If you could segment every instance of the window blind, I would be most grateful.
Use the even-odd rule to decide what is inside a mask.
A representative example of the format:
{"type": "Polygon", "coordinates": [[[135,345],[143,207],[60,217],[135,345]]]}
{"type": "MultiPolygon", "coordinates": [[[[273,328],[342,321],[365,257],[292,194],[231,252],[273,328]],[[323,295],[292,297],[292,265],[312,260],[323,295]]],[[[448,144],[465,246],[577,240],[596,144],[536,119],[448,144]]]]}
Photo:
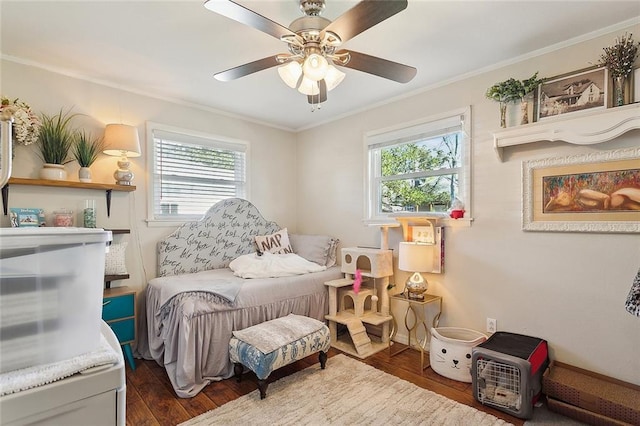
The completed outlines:
{"type": "Polygon", "coordinates": [[[245,197],[246,173],[246,145],[159,130],[153,130],[154,148],[154,218],[161,219],[201,216],[215,203],[228,198],[245,197]]]}

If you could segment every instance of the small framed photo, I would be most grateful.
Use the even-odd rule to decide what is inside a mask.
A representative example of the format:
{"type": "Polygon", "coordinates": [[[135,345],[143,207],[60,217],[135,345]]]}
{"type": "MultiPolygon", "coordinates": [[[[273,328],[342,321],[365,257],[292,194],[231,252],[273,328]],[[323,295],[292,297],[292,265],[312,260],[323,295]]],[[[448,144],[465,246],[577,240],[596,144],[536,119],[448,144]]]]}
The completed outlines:
{"type": "Polygon", "coordinates": [[[430,226],[413,226],[411,232],[412,241],[422,243],[429,243],[433,244],[435,241],[434,233],[433,235],[434,228],[430,226]]]}
{"type": "Polygon", "coordinates": [[[10,208],[10,221],[12,227],[36,227],[45,226],[45,217],[43,209],[33,208],[10,208]]]}
{"type": "Polygon", "coordinates": [[[538,120],[543,120],[547,118],[581,111],[606,108],[608,96],[608,73],[605,67],[592,67],[575,72],[551,78],[540,85],[538,90],[538,120]]]}

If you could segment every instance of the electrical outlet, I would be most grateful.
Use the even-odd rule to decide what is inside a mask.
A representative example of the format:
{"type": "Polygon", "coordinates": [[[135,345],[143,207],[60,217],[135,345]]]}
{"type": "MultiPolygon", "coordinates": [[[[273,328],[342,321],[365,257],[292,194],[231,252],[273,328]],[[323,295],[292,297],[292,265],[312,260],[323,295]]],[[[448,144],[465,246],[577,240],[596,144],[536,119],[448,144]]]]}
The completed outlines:
{"type": "Polygon", "coordinates": [[[486,321],[486,331],[490,333],[495,333],[497,330],[497,320],[492,318],[487,318],[486,321]]]}

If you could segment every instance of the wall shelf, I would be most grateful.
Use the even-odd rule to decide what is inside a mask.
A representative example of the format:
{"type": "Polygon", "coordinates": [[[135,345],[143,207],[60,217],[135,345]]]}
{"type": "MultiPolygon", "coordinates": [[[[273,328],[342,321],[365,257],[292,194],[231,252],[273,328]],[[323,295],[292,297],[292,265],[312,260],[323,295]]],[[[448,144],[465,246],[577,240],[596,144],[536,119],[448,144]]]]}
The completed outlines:
{"type": "Polygon", "coordinates": [[[589,145],[609,141],[633,129],[640,129],[640,102],[618,107],[566,114],[525,125],[500,130],[493,133],[494,141],[494,147],[500,160],[503,161],[503,152],[504,148],[541,141],[561,141],[572,144],[581,145],[589,145]]]}
{"type": "Polygon", "coordinates": [[[124,185],[97,183],[88,183],[69,181],[63,181],[39,179],[21,178],[10,178],[7,184],[2,189],[3,212],[5,216],[9,213],[8,212],[9,185],[43,186],[58,187],[84,189],[104,190],[106,195],[107,216],[110,216],[111,200],[112,191],[131,192],[136,190],[136,186],[130,185],[124,185]]]}

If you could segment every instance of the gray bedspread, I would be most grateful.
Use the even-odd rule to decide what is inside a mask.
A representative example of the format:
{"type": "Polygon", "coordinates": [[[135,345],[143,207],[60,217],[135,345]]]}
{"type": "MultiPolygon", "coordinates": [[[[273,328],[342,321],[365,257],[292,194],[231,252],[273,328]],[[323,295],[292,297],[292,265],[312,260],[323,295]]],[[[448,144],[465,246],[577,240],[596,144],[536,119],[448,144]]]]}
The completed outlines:
{"type": "Polygon", "coordinates": [[[159,290],[159,301],[162,306],[168,305],[174,297],[182,293],[187,289],[192,292],[201,292],[213,294],[221,298],[220,303],[234,303],[237,296],[245,280],[236,276],[228,269],[220,269],[189,274],[155,278],[149,283],[159,290]]]}
{"type": "Polygon", "coordinates": [[[328,311],[328,294],[324,282],[343,277],[339,267],[335,266],[320,272],[288,277],[260,279],[241,279],[233,276],[233,272],[228,268],[177,276],[157,278],[150,281],[146,289],[146,335],[139,338],[137,352],[147,359],[153,359],[165,367],[177,395],[184,398],[194,396],[212,381],[230,378],[234,372],[228,353],[228,345],[234,330],[239,330],[292,313],[324,321],[324,316],[328,311]],[[239,288],[233,302],[225,299],[235,291],[232,287],[239,288]],[[230,288],[224,288],[224,281],[230,282],[230,288]],[[207,288],[207,282],[211,283],[211,288],[207,288]],[[215,289],[216,295],[210,290],[215,289]]]}

